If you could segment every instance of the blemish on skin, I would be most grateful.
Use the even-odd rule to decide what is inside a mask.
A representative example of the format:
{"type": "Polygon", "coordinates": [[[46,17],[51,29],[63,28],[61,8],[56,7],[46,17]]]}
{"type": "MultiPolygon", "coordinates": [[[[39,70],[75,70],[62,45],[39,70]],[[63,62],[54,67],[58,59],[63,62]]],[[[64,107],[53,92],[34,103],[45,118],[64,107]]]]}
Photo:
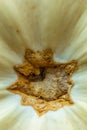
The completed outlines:
{"type": "Polygon", "coordinates": [[[36,6],[34,4],[32,7],[32,10],[35,10],[36,8],[36,6]]]}
{"type": "Polygon", "coordinates": [[[18,29],[15,31],[18,33],[21,31],[18,29]]]}
{"type": "Polygon", "coordinates": [[[18,75],[18,79],[14,84],[9,87],[8,86],[8,90],[16,94],[17,94],[21,95],[22,99],[22,105],[33,106],[33,107],[39,115],[41,115],[50,110],[57,110],[62,107],[66,105],[72,105],[73,103],[73,102],[70,96],[70,91],[72,88],[74,84],[71,78],[73,73],[77,70],[77,61],[75,60],[65,63],[58,63],[53,60],[53,53],[51,49],[47,49],[42,51],[38,51],[34,52],[33,50],[29,49],[27,49],[25,53],[25,60],[22,64],[18,65],[14,65],[16,66],[14,68],[18,75]]]}

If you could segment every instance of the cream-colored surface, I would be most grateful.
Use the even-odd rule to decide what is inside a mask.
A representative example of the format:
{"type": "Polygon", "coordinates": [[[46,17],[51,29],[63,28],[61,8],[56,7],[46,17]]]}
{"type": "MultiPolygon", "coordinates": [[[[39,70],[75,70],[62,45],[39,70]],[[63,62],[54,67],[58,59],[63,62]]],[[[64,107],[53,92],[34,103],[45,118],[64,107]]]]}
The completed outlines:
{"type": "Polygon", "coordinates": [[[0,0],[0,130],[87,130],[87,93],[86,95],[87,89],[87,80],[86,82],[87,76],[87,0],[30,0],[0,0]],[[20,101],[20,97],[7,92],[7,91],[4,89],[18,78],[12,68],[13,65],[22,62],[23,58],[24,51],[26,47],[29,47],[36,50],[51,47],[54,52],[54,59],[57,61],[68,61],[76,58],[79,62],[80,67],[77,73],[73,75],[73,79],[75,83],[75,87],[73,89],[71,93],[73,99],[76,103],[71,107],[65,107],[55,112],[49,112],[42,117],[38,117],[35,112],[31,107],[27,107],[21,106],[20,101]]]}

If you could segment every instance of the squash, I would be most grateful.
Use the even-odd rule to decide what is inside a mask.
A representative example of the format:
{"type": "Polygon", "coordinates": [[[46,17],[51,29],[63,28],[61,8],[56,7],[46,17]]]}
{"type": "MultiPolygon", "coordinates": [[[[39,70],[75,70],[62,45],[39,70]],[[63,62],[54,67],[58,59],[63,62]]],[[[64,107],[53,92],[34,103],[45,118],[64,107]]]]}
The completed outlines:
{"type": "Polygon", "coordinates": [[[87,130],[87,121],[86,117],[87,113],[87,39],[87,0],[66,0],[68,1],[62,0],[0,0],[0,130],[87,130]],[[46,109],[43,110],[42,111],[41,107],[46,109]]]}

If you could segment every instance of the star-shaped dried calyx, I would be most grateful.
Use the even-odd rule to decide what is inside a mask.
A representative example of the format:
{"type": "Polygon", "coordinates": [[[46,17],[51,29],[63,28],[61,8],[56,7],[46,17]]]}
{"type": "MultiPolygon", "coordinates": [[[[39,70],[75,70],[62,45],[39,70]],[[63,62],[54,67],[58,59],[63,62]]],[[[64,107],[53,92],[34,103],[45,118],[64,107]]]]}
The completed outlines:
{"type": "Polygon", "coordinates": [[[51,49],[47,49],[42,51],[37,51],[35,52],[29,49],[27,49],[25,53],[25,60],[22,64],[18,65],[17,64],[14,68],[16,71],[18,75],[18,80],[8,88],[8,90],[14,93],[19,94],[22,96],[22,104],[24,105],[28,105],[33,106],[33,107],[37,112],[40,115],[48,111],[49,110],[56,110],[64,106],[65,105],[69,105],[73,104],[73,100],[72,102],[70,95],[70,91],[74,84],[72,80],[71,81],[71,77],[74,71],[77,70],[77,61],[75,60],[72,61],[67,63],[58,63],[53,60],[53,53],[51,49]]]}

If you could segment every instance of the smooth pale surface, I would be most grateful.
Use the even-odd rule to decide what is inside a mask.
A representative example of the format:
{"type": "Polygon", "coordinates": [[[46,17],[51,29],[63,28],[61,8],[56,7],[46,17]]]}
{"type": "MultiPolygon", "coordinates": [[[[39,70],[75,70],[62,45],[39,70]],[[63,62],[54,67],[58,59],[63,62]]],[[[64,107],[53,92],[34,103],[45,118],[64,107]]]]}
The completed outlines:
{"type": "Polygon", "coordinates": [[[66,0],[68,1],[62,0],[0,0],[0,130],[58,130],[87,130],[87,118],[86,120],[87,114],[87,80],[86,82],[87,76],[87,0],[66,0]],[[12,94],[6,91],[6,87],[7,87],[17,79],[17,76],[13,69],[13,65],[17,64],[22,62],[24,54],[24,50],[29,47],[36,50],[48,48],[50,47],[54,52],[54,59],[57,61],[70,61],[73,59],[77,59],[79,63],[79,70],[73,75],[73,79],[75,83],[75,85],[71,93],[72,98],[76,104],[70,107],[65,107],[55,112],[49,112],[39,118],[32,107],[26,107],[21,105],[20,100],[20,96],[12,94]]]}

